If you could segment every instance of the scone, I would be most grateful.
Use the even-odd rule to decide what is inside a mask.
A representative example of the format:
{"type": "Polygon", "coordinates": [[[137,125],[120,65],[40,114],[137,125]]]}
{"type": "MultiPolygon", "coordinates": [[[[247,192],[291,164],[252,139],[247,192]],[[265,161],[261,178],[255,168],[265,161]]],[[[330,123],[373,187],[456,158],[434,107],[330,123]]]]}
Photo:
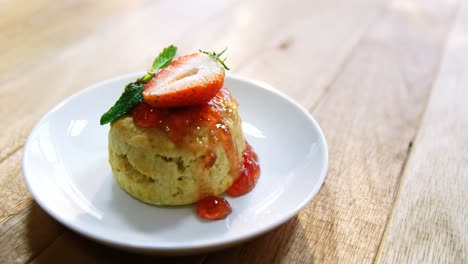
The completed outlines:
{"type": "Polygon", "coordinates": [[[124,116],[112,122],[109,134],[109,159],[113,174],[118,184],[131,195],[145,202],[158,205],[180,205],[193,203],[208,195],[219,195],[227,190],[240,175],[242,166],[242,154],[246,147],[242,131],[242,123],[238,113],[238,104],[226,88],[222,88],[208,103],[178,108],[151,109],[156,112],[156,120],[152,120],[154,126],[147,128],[138,126],[134,120],[138,120],[139,108],[151,107],[143,103],[135,108],[132,113],[124,116]]]}
{"type": "Polygon", "coordinates": [[[115,180],[120,187],[134,197],[144,202],[156,205],[182,205],[196,203],[196,212],[199,217],[210,220],[225,219],[232,211],[229,202],[220,195],[224,193],[232,197],[244,195],[251,191],[256,184],[260,174],[258,158],[252,147],[245,141],[242,131],[242,122],[238,112],[238,104],[228,89],[224,87],[225,71],[229,69],[220,57],[226,50],[219,53],[202,51],[175,58],[177,48],[171,44],[157,56],[148,72],[126,85],[122,94],[116,102],[100,119],[101,126],[110,122],[109,141],[109,160],[115,180]]]}

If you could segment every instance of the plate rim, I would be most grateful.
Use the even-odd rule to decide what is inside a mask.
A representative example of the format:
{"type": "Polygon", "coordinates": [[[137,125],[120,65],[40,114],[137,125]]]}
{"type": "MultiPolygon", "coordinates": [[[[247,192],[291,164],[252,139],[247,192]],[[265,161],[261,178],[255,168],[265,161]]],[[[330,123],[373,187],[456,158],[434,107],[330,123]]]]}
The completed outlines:
{"type": "Polygon", "coordinates": [[[144,72],[135,72],[118,76],[94,83],[62,100],[43,115],[34,126],[29,135],[24,146],[24,151],[22,157],[22,165],[23,179],[29,192],[36,203],[54,219],[71,230],[84,236],[90,239],[112,247],[142,253],[152,253],[166,255],[174,255],[200,253],[224,248],[241,243],[263,234],[283,224],[296,215],[315,197],[323,185],[328,171],[329,159],[328,145],[326,139],[322,130],[315,118],[299,103],[284,93],[261,81],[252,79],[237,74],[227,73],[226,78],[252,84],[257,87],[272,93],[291,104],[303,113],[313,125],[317,132],[319,141],[323,142],[323,166],[317,181],[317,183],[302,202],[293,207],[289,214],[282,215],[277,221],[272,224],[263,226],[250,233],[243,236],[217,241],[208,240],[194,245],[177,247],[172,245],[159,245],[139,244],[128,241],[117,241],[111,237],[93,233],[66,219],[52,209],[34,192],[27,175],[27,169],[30,145],[40,125],[44,122],[54,113],[70,101],[109,83],[135,77],[144,74],[144,72]]]}

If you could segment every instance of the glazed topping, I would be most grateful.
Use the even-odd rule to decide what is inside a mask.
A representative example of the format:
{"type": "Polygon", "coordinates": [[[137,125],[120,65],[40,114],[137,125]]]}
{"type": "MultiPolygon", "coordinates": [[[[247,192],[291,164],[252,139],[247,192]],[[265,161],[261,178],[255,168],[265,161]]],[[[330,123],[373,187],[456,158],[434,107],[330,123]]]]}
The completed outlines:
{"type": "Polygon", "coordinates": [[[198,215],[202,218],[209,220],[218,220],[226,218],[232,211],[231,207],[228,202],[224,199],[220,197],[214,196],[207,196],[197,202],[196,210],[198,215]]]}
{"type": "Polygon", "coordinates": [[[237,178],[240,173],[241,163],[237,154],[237,150],[228,126],[225,124],[224,120],[236,118],[235,114],[237,111],[237,102],[232,98],[230,93],[227,89],[223,88],[206,104],[180,108],[155,108],[144,102],[139,104],[133,108],[132,113],[133,120],[136,125],[144,128],[152,128],[160,130],[168,136],[170,140],[180,147],[191,148],[194,152],[202,146],[205,146],[207,150],[206,159],[206,168],[211,167],[216,160],[216,155],[212,152],[218,143],[222,145],[233,169],[231,171],[231,176],[237,178]]]}
{"type": "Polygon", "coordinates": [[[245,151],[243,153],[243,162],[242,171],[241,175],[227,191],[228,194],[232,196],[239,196],[247,193],[251,191],[254,187],[259,177],[260,171],[260,167],[258,162],[258,158],[256,154],[251,147],[247,142],[245,151]]]}
{"type": "Polygon", "coordinates": [[[149,128],[154,127],[154,125],[158,120],[161,111],[152,107],[146,103],[142,102],[134,107],[132,110],[133,121],[137,126],[145,128],[149,128]]]}
{"type": "Polygon", "coordinates": [[[157,128],[167,132],[171,139],[177,144],[184,144],[183,140],[188,137],[199,133],[195,130],[199,130],[202,125],[208,125],[214,130],[227,130],[223,121],[224,117],[229,117],[233,116],[233,107],[237,107],[237,102],[231,97],[230,93],[227,89],[223,88],[209,102],[205,104],[187,107],[173,108],[155,108],[148,104],[143,102],[135,106],[132,111],[132,116],[134,121],[138,126],[146,128],[157,128]]]}

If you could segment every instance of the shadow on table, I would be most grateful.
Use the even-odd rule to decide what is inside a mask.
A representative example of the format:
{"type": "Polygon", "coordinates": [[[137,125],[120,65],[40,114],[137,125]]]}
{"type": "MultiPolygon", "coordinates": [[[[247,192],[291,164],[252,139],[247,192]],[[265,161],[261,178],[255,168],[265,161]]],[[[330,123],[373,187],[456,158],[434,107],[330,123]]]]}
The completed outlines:
{"type": "Polygon", "coordinates": [[[34,202],[24,220],[26,225],[25,234],[27,241],[27,246],[24,250],[29,256],[29,260],[33,260],[37,263],[200,263],[205,261],[208,263],[313,263],[311,246],[307,242],[304,231],[297,216],[270,232],[242,245],[216,252],[200,255],[172,257],[139,255],[139,254],[125,252],[102,245],[83,237],[64,227],[52,218],[34,202]],[[287,254],[293,249],[294,254],[287,254]],[[286,259],[291,256],[295,259],[286,259]]]}
{"type": "Polygon", "coordinates": [[[188,217],[193,216],[193,206],[189,205],[172,207],[157,206],[144,203],[128,194],[122,189],[121,189],[113,179],[112,175],[109,176],[110,181],[106,184],[111,187],[112,196],[108,205],[110,211],[115,212],[118,218],[126,222],[126,224],[141,232],[151,233],[160,230],[170,230],[176,228],[180,221],[188,217]],[[165,210],[166,211],[155,214],[154,210],[165,210]],[[157,224],[155,223],[155,219],[157,219],[157,224]],[[190,207],[190,211],[186,209],[190,207]]]}
{"type": "Polygon", "coordinates": [[[33,201],[31,206],[23,220],[24,228],[24,245],[19,245],[18,249],[22,251],[17,253],[22,255],[27,254],[26,262],[34,260],[35,263],[45,264],[54,263],[200,263],[205,257],[205,255],[201,255],[174,257],[155,256],[141,255],[118,250],[99,244],[80,235],[63,226],[51,217],[33,201]]]}
{"type": "Polygon", "coordinates": [[[212,253],[205,263],[222,263],[224,264],[231,263],[314,263],[311,245],[309,245],[305,236],[306,234],[297,216],[274,230],[251,241],[235,247],[228,249],[212,253]],[[289,251],[294,251],[291,255],[289,251]]]}

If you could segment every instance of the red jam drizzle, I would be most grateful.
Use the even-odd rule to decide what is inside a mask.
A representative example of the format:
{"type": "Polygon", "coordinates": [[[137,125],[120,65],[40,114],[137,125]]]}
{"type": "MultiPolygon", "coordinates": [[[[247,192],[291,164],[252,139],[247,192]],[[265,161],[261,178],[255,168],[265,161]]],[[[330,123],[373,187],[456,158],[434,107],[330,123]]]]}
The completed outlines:
{"type": "Polygon", "coordinates": [[[145,103],[140,103],[135,106],[132,110],[132,114],[133,120],[136,125],[140,127],[146,128],[150,128],[154,126],[158,119],[158,117],[160,110],[156,109],[145,103]]]}
{"type": "MultiPolygon", "coordinates": [[[[215,163],[217,156],[211,151],[217,143],[221,143],[230,162],[232,168],[230,172],[231,176],[237,180],[234,183],[227,191],[228,194],[235,197],[245,194],[252,190],[258,179],[260,172],[260,168],[257,156],[250,145],[246,142],[246,148],[242,154],[243,161],[239,160],[236,147],[234,143],[229,129],[222,120],[236,111],[237,103],[231,96],[230,92],[223,87],[214,98],[206,104],[194,106],[178,108],[153,108],[148,104],[143,102],[135,106],[132,110],[131,114],[136,125],[143,128],[150,128],[157,129],[165,133],[176,145],[193,146],[194,151],[199,146],[195,146],[197,134],[202,126],[207,126],[210,130],[208,134],[208,150],[205,156],[204,162],[204,169],[208,169],[215,163]]],[[[225,199],[211,195],[200,193],[199,196],[203,198],[197,202],[197,214],[202,218],[212,220],[216,220],[223,219],[232,212],[230,205],[225,199]]]]}
{"type": "Polygon", "coordinates": [[[256,154],[248,143],[246,143],[246,148],[243,153],[243,162],[242,171],[240,176],[227,191],[228,194],[235,197],[243,195],[251,191],[255,186],[260,174],[260,167],[258,162],[258,158],[256,154]]]}
{"type": "Polygon", "coordinates": [[[202,218],[209,220],[218,220],[226,218],[232,211],[231,207],[227,201],[223,198],[211,195],[204,198],[198,201],[196,207],[197,214],[202,218]]]}
{"type": "MultiPolygon", "coordinates": [[[[235,197],[243,195],[251,191],[255,186],[260,174],[260,167],[258,162],[258,158],[252,147],[246,142],[246,148],[243,153],[243,161],[241,173],[239,177],[227,191],[228,194],[235,197]]],[[[228,202],[223,198],[215,196],[209,196],[197,202],[197,214],[202,218],[210,220],[216,220],[223,219],[232,212],[231,208],[228,202]]]]}

